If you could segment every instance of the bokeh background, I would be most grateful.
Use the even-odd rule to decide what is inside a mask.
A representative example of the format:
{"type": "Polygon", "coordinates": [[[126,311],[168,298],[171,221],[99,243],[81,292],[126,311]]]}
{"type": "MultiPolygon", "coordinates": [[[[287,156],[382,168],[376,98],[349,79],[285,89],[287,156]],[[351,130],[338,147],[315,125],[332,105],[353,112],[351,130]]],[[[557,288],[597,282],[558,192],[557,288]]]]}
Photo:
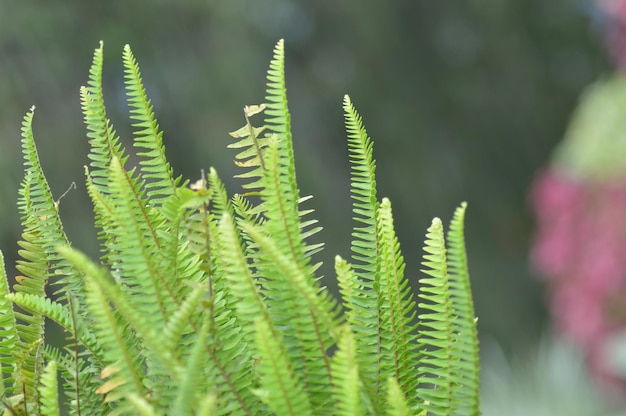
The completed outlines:
{"type": "Polygon", "coordinates": [[[97,257],[96,235],[83,182],[88,147],[79,106],[79,87],[86,83],[92,52],[103,39],[105,51],[105,96],[110,117],[127,144],[129,135],[121,59],[123,45],[129,42],[142,69],[142,75],[164,133],[164,141],[175,172],[196,180],[202,170],[214,165],[233,193],[237,190],[227,132],[243,125],[242,106],[263,102],[265,73],[276,40],[286,39],[288,94],[292,116],[298,174],[302,193],[315,195],[312,204],[324,228],[321,238],[329,243],[320,258],[328,265],[324,274],[333,278],[332,259],[337,253],[349,258],[350,222],[349,171],[341,105],[343,95],[349,93],[375,142],[379,195],[390,197],[409,275],[417,277],[424,233],[433,216],[441,216],[446,224],[460,201],[468,201],[467,240],[481,339],[496,341],[505,352],[535,346],[547,324],[544,288],[527,260],[534,225],[526,196],[537,171],[549,161],[552,149],[562,137],[581,90],[611,68],[600,33],[603,21],[588,0],[481,0],[447,1],[415,0],[379,1],[213,0],[91,1],[65,0],[29,1],[0,0],[0,246],[11,270],[17,251],[19,216],[15,203],[21,178],[20,121],[30,106],[35,105],[35,136],[51,188],[58,197],[75,180],[79,186],[61,201],[61,215],[74,245],[97,257]]]}

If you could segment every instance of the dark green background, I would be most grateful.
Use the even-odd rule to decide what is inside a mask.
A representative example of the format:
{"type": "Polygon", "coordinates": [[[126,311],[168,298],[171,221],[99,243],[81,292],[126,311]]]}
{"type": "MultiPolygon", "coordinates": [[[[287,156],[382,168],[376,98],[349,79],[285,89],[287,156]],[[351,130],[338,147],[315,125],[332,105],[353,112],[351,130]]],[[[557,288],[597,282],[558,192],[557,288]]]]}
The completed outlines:
{"type": "MultiPolygon", "coordinates": [[[[109,115],[128,144],[128,131],[121,62],[122,45],[131,44],[163,130],[168,154],[176,173],[195,180],[203,169],[214,166],[225,180],[235,173],[227,133],[243,125],[242,106],[263,102],[264,75],[276,40],[286,38],[288,91],[293,119],[294,144],[302,193],[316,196],[312,203],[324,228],[321,238],[329,243],[321,259],[330,266],[336,253],[349,257],[350,219],[349,174],[341,105],[344,93],[350,94],[375,142],[379,195],[390,197],[409,275],[417,280],[423,235],[433,216],[441,216],[446,224],[457,204],[468,200],[467,239],[480,333],[508,346],[533,343],[546,323],[542,286],[528,265],[528,249],[533,231],[526,195],[535,173],[549,161],[551,150],[562,135],[582,87],[610,69],[587,2],[562,0],[370,1],[361,0],[301,2],[285,0],[22,1],[0,0],[0,209],[1,248],[12,272],[19,229],[16,201],[21,172],[19,133],[22,115],[35,104],[35,135],[53,193],[58,197],[74,180],[80,185],[61,202],[61,214],[74,245],[97,256],[90,204],[85,194],[83,168],[88,150],[79,103],[79,87],[86,83],[92,53],[102,39],[105,44],[105,84],[109,115]]],[[[228,180],[230,193],[238,191],[237,183],[228,180]]],[[[332,279],[332,268],[323,270],[332,279]]]]}

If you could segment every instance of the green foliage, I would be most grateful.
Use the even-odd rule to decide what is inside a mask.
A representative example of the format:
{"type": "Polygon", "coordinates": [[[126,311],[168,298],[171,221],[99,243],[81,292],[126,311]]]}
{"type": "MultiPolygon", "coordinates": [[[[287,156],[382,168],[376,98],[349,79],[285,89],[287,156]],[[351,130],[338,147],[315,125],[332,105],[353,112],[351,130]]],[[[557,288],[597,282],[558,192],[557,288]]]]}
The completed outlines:
{"type": "Polygon", "coordinates": [[[33,111],[25,117],[22,143],[26,163],[19,203],[24,231],[17,283],[11,293],[3,266],[0,278],[0,390],[5,413],[57,415],[61,401],[72,415],[183,415],[258,414],[301,415],[310,414],[479,415],[478,343],[463,238],[464,203],[455,213],[448,236],[447,254],[441,221],[435,219],[426,237],[425,274],[420,291],[423,313],[419,316],[394,228],[390,201],[377,198],[372,142],[348,96],[344,102],[352,175],[353,220],[352,264],[337,256],[335,266],[342,299],[341,303],[320,285],[319,264],[312,259],[323,247],[307,240],[321,229],[303,206],[309,198],[299,195],[284,75],[283,41],[276,45],[268,74],[266,104],[244,107],[245,126],[231,134],[245,194],[229,197],[214,168],[191,184],[173,176],[150,101],[146,95],[137,63],[128,45],[123,52],[127,96],[134,129],[135,166],[106,116],[102,87],[103,45],[96,49],[87,87],[81,88],[81,102],[91,146],[85,184],[93,203],[101,250],[100,260],[91,260],[67,242],[59,216],[60,200],[54,200],[40,166],[31,129],[33,111]],[[66,330],[68,343],[59,350],[45,343],[44,319],[48,318],[66,330]],[[265,123],[257,128],[250,118],[264,113],[265,123]],[[49,299],[44,289],[52,284],[58,291],[49,299]],[[64,383],[57,386],[57,372],[64,383]]]}

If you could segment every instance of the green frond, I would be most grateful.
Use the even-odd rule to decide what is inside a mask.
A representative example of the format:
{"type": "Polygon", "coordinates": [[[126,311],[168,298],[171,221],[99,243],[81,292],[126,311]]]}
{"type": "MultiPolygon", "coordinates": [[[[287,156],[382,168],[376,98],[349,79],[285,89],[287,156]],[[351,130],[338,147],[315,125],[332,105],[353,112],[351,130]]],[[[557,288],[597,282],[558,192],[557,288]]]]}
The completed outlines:
{"type": "Polygon", "coordinates": [[[273,55],[267,75],[266,101],[267,100],[265,113],[266,117],[265,122],[269,130],[277,135],[281,150],[281,154],[286,157],[286,161],[288,181],[291,187],[290,194],[296,196],[299,194],[295,175],[295,167],[291,127],[291,116],[288,109],[287,95],[284,72],[285,65],[284,44],[284,40],[280,39],[276,44],[273,55]]]}
{"type": "Polygon", "coordinates": [[[185,377],[182,378],[181,382],[178,386],[176,397],[171,408],[171,414],[183,416],[193,414],[192,410],[199,399],[201,392],[199,388],[201,385],[200,380],[203,374],[203,365],[205,361],[206,354],[207,326],[205,322],[200,331],[190,354],[185,365],[184,370],[185,377]]]}
{"type": "Polygon", "coordinates": [[[158,414],[153,406],[145,399],[134,394],[129,394],[127,398],[129,402],[132,406],[137,415],[142,416],[157,416],[158,414]]]}
{"type": "Polygon", "coordinates": [[[402,391],[398,382],[394,377],[389,377],[387,385],[387,401],[388,405],[386,414],[389,416],[413,416],[414,414],[409,407],[402,391]]]}
{"type": "MultiPolygon", "coordinates": [[[[50,276],[63,270],[65,265],[57,263],[59,259],[54,250],[55,245],[67,242],[58,213],[57,207],[42,169],[33,136],[32,127],[34,108],[25,116],[22,127],[22,149],[24,157],[25,175],[22,183],[18,205],[22,214],[23,233],[18,252],[21,258],[15,267],[24,275],[16,277],[17,283],[14,287],[15,292],[43,296],[50,276]]],[[[44,364],[37,355],[38,349],[33,347],[40,344],[44,335],[44,319],[42,314],[23,311],[16,311],[14,315],[16,322],[17,337],[16,344],[19,351],[14,352],[18,356],[14,388],[30,397],[35,395],[37,368],[44,364]]]]}
{"type": "Polygon", "coordinates": [[[197,412],[196,416],[213,416],[217,415],[217,398],[214,392],[208,394],[200,401],[197,412]]]}
{"type": "Polygon", "coordinates": [[[113,158],[110,167],[110,186],[114,219],[110,229],[114,236],[114,247],[108,258],[113,262],[112,267],[116,270],[115,277],[125,282],[124,288],[131,294],[130,300],[137,308],[145,313],[148,320],[155,326],[162,326],[168,316],[178,305],[179,301],[172,287],[173,283],[170,278],[161,268],[161,242],[157,231],[164,220],[154,208],[148,207],[133,171],[127,172],[117,158],[113,158]]]}
{"type": "Polygon", "coordinates": [[[165,351],[175,351],[177,345],[181,344],[183,335],[190,332],[189,324],[193,321],[193,314],[197,313],[200,304],[207,291],[207,286],[200,284],[196,284],[188,297],[184,299],[180,306],[169,318],[164,328],[161,341],[165,351]]]}
{"type": "Polygon", "coordinates": [[[133,55],[129,45],[124,45],[123,59],[125,70],[125,78],[126,94],[130,110],[130,118],[135,121],[132,125],[136,129],[134,133],[134,146],[141,150],[137,155],[141,157],[140,164],[143,178],[147,180],[146,185],[146,193],[152,205],[159,206],[165,198],[173,194],[181,179],[174,179],[171,167],[165,156],[165,149],[163,145],[162,135],[155,117],[152,104],[148,98],[142,80],[139,67],[133,55]]]}
{"type": "Polygon", "coordinates": [[[253,393],[253,388],[258,387],[258,374],[251,369],[255,361],[250,351],[256,348],[251,344],[247,343],[244,329],[239,323],[239,319],[234,312],[236,301],[232,299],[223,288],[219,287],[215,289],[212,307],[205,313],[212,313],[211,331],[209,335],[208,347],[209,359],[205,362],[206,374],[202,379],[201,387],[206,391],[214,391],[220,398],[218,406],[218,413],[225,415],[250,415],[259,414],[264,406],[253,393]]]}
{"type": "Polygon", "coordinates": [[[420,279],[420,288],[419,297],[422,302],[418,306],[425,312],[419,315],[420,323],[420,343],[423,353],[418,370],[418,394],[422,401],[423,408],[434,414],[446,414],[449,410],[453,409],[452,404],[456,399],[453,395],[453,385],[458,382],[458,375],[454,373],[453,362],[456,358],[453,351],[455,338],[453,325],[454,313],[451,302],[448,278],[445,243],[442,224],[440,218],[435,218],[427,231],[422,264],[425,268],[421,271],[430,277],[420,279]]]}
{"type": "Polygon", "coordinates": [[[477,327],[471,290],[465,245],[464,230],[464,216],[467,205],[464,201],[455,211],[447,235],[448,252],[447,263],[452,306],[457,316],[455,320],[455,348],[459,355],[459,360],[454,364],[459,375],[459,382],[455,387],[455,396],[459,398],[459,412],[465,414],[478,415],[480,411],[480,362],[477,327]]]}
{"type": "Polygon", "coordinates": [[[100,394],[96,393],[101,383],[100,376],[100,372],[102,368],[102,363],[93,360],[92,357],[76,357],[76,351],[69,352],[67,348],[62,351],[47,344],[44,348],[44,353],[47,360],[57,362],[57,367],[64,382],[63,386],[64,390],[63,392],[69,406],[70,410],[69,414],[73,415],[86,414],[96,416],[103,416],[112,410],[111,403],[104,403],[104,397],[100,394]]]}
{"type": "Polygon", "coordinates": [[[361,118],[347,94],[343,103],[351,172],[351,195],[353,202],[353,226],[351,247],[352,255],[352,271],[354,282],[349,284],[350,290],[344,290],[349,298],[344,300],[351,306],[347,312],[347,319],[355,335],[360,366],[364,382],[372,389],[371,396],[374,400],[377,412],[382,411],[382,400],[387,378],[392,375],[392,364],[388,355],[392,336],[385,324],[382,307],[383,299],[380,286],[381,252],[377,222],[379,206],[377,198],[375,172],[376,167],[373,157],[373,143],[368,135],[361,118]]]}
{"type": "Polygon", "coordinates": [[[243,330],[247,331],[248,341],[254,346],[254,322],[257,317],[262,317],[267,322],[271,322],[271,318],[261,295],[260,290],[251,271],[248,266],[248,261],[242,250],[234,225],[233,220],[228,213],[224,213],[220,220],[218,229],[213,232],[216,236],[218,250],[217,259],[223,268],[226,278],[230,283],[230,290],[234,297],[238,299],[236,306],[239,319],[243,324],[243,330]]]}
{"type": "Polygon", "coordinates": [[[274,414],[300,416],[313,415],[311,405],[298,376],[293,372],[293,368],[283,347],[281,340],[275,338],[266,321],[258,317],[255,321],[256,345],[260,355],[260,362],[257,367],[261,377],[261,386],[257,392],[259,397],[270,409],[274,414]]]}
{"type": "Polygon", "coordinates": [[[207,177],[211,196],[212,207],[211,212],[215,218],[220,218],[226,211],[233,218],[235,214],[231,199],[228,195],[223,183],[219,177],[217,172],[214,168],[210,168],[209,173],[207,177]]]}
{"type": "Polygon", "coordinates": [[[333,395],[334,403],[337,415],[352,416],[356,416],[364,414],[363,407],[361,400],[361,383],[359,375],[359,368],[356,359],[356,349],[354,336],[347,325],[341,333],[337,344],[338,348],[332,359],[333,379],[333,395]]]}
{"type": "Polygon", "coordinates": [[[109,166],[111,159],[115,156],[124,164],[127,159],[118,136],[116,134],[110,121],[106,115],[102,82],[103,58],[103,44],[101,40],[99,48],[94,51],[92,64],[89,70],[89,79],[86,87],[81,87],[81,106],[87,131],[87,136],[91,145],[89,155],[91,171],[94,185],[100,192],[107,193],[108,185],[109,166]]]}
{"type": "Polygon", "coordinates": [[[208,373],[207,380],[223,391],[220,395],[224,400],[220,400],[220,414],[254,414],[258,406],[258,401],[251,394],[251,389],[254,384],[256,375],[248,371],[253,355],[256,357],[254,339],[254,318],[261,316],[270,319],[255,282],[250,273],[231,219],[225,212],[218,226],[212,219],[209,223],[212,241],[216,241],[215,259],[220,272],[215,274],[215,285],[209,303],[209,309],[214,321],[214,328],[211,334],[219,348],[209,347],[208,373]]]}
{"type": "Polygon", "coordinates": [[[112,284],[110,276],[99,268],[80,253],[74,250],[65,247],[60,248],[60,252],[73,262],[77,267],[83,271],[93,286],[97,288],[99,293],[115,306],[115,309],[139,338],[143,341],[143,355],[151,358],[150,364],[154,366],[159,365],[174,380],[178,380],[181,376],[181,369],[173,353],[175,349],[165,349],[162,340],[163,333],[157,332],[143,312],[134,308],[128,299],[129,296],[124,294],[116,285],[112,284]]]}
{"type": "Polygon", "coordinates": [[[337,336],[338,322],[336,309],[337,309],[336,301],[329,296],[328,292],[323,292],[311,285],[306,276],[288,257],[283,255],[273,239],[263,234],[261,230],[252,225],[242,223],[241,226],[245,233],[251,236],[272,262],[278,269],[289,285],[294,288],[296,292],[300,294],[312,316],[312,323],[321,325],[321,328],[315,328],[315,333],[329,333],[335,337],[337,336]]]}
{"type": "Polygon", "coordinates": [[[111,306],[111,300],[104,291],[102,283],[112,279],[105,271],[96,266],[83,255],[70,248],[59,247],[59,251],[80,270],[85,274],[85,286],[87,290],[87,304],[94,321],[94,333],[103,350],[106,366],[101,375],[102,379],[109,379],[98,389],[98,393],[106,395],[106,402],[115,402],[132,393],[142,396],[147,393],[143,384],[144,372],[140,369],[143,356],[135,344],[135,338],[126,320],[121,317],[119,312],[111,306]]]}
{"type": "Polygon", "coordinates": [[[378,209],[378,226],[381,257],[380,280],[380,287],[381,295],[384,299],[380,306],[384,314],[384,318],[388,328],[392,333],[392,342],[389,360],[394,364],[394,377],[400,384],[402,390],[409,398],[413,398],[417,382],[415,375],[416,365],[419,359],[419,354],[416,329],[417,325],[416,318],[417,312],[415,303],[408,280],[404,275],[405,265],[400,249],[400,244],[395,234],[390,200],[384,197],[378,209]]]}
{"type": "Polygon", "coordinates": [[[61,326],[70,334],[75,333],[77,336],[77,341],[97,358],[101,359],[102,352],[100,347],[94,336],[85,325],[81,325],[77,328],[74,328],[74,321],[67,305],[63,305],[48,298],[31,294],[13,293],[6,295],[6,298],[24,310],[36,314],[42,315],[47,317],[61,326]]]}
{"type": "Polygon", "coordinates": [[[42,416],[60,416],[59,400],[58,397],[59,395],[57,381],[57,366],[55,361],[49,361],[41,375],[39,389],[40,403],[41,401],[40,411],[42,416]]]}
{"type": "MultiPolygon", "coordinates": [[[[326,352],[333,343],[331,328],[327,326],[329,321],[319,321],[312,303],[312,298],[302,297],[301,289],[296,289],[291,279],[297,279],[301,287],[307,287],[307,293],[322,293],[319,306],[331,311],[333,302],[327,293],[321,291],[309,258],[305,256],[306,246],[302,238],[298,208],[298,201],[290,191],[289,176],[285,169],[286,158],[280,156],[281,150],[277,141],[268,146],[265,156],[266,170],[262,182],[266,187],[259,192],[265,208],[264,214],[266,219],[263,223],[263,231],[252,237],[253,230],[246,228],[242,234],[252,236],[249,253],[257,272],[263,279],[263,292],[275,326],[294,329],[284,333],[286,349],[290,359],[296,367],[295,371],[308,381],[307,387],[311,403],[317,411],[330,399],[330,386],[325,380],[330,374],[330,360],[326,352]],[[260,234],[271,236],[272,246],[263,246],[263,237],[257,238],[260,234]]],[[[241,221],[239,225],[243,228],[245,223],[241,221]]]]}
{"type": "Polygon", "coordinates": [[[247,195],[254,194],[264,186],[260,182],[266,167],[264,161],[264,155],[265,149],[270,142],[276,140],[277,136],[270,136],[264,137],[260,135],[266,130],[266,126],[258,127],[254,127],[250,121],[250,117],[265,110],[265,104],[249,106],[244,107],[244,114],[246,121],[246,125],[235,131],[229,133],[229,135],[237,140],[226,147],[239,150],[235,157],[235,163],[238,167],[248,169],[234,177],[248,181],[242,184],[242,188],[248,190],[247,195]]]}
{"type": "Polygon", "coordinates": [[[5,397],[7,392],[13,394],[12,388],[14,384],[13,376],[17,366],[15,351],[17,347],[16,343],[18,336],[15,317],[11,301],[6,298],[9,293],[9,286],[5,266],[3,253],[0,250],[0,397],[5,397]]]}

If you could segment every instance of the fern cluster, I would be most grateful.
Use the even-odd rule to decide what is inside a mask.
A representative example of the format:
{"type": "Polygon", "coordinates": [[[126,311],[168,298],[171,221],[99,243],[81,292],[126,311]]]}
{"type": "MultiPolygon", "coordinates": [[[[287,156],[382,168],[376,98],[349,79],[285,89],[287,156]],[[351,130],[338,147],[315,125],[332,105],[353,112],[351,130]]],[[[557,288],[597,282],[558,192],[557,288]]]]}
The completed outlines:
{"type": "Polygon", "coordinates": [[[22,130],[25,171],[19,201],[23,230],[15,288],[10,290],[4,266],[0,267],[0,396],[6,414],[59,415],[62,402],[71,415],[258,415],[368,415],[479,415],[478,343],[463,238],[464,203],[453,215],[446,248],[441,220],[435,219],[428,229],[418,303],[413,297],[394,227],[390,201],[377,197],[372,143],[350,99],[346,95],[344,105],[350,160],[354,224],[351,262],[336,256],[335,266],[342,301],[321,287],[315,255],[323,246],[307,242],[320,229],[297,185],[284,75],[283,41],[278,42],[267,76],[267,95],[264,104],[244,107],[245,126],[231,133],[243,193],[229,197],[214,168],[194,183],[175,176],[166,159],[160,130],[144,88],[137,63],[128,45],[123,52],[126,86],[137,166],[133,166],[105,111],[102,86],[103,48],[96,49],[87,86],[81,89],[81,102],[91,147],[85,185],[93,203],[102,256],[95,262],[71,246],[59,218],[59,201],[53,197],[40,165],[32,132],[33,109],[25,117],[22,130]],[[53,321],[66,331],[67,344],[59,350],[45,343],[45,319],[53,321]],[[262,113],[264,122],[252,124],[262,113]]]}

